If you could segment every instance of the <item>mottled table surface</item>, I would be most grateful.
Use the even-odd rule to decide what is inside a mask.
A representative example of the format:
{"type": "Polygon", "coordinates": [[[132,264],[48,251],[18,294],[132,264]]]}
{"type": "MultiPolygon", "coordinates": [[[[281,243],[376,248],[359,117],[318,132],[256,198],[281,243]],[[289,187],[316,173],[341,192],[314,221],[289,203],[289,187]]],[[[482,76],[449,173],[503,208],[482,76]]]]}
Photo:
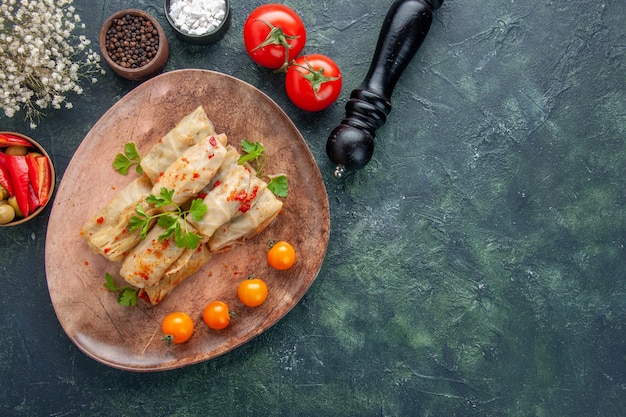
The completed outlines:
{"type": "MultiPolygon", "coordinates": [[[[365,76],[382,21],[391,1],[290,1],[285,3],[300,13],[310,33],[305,53],[322,52],[334,58],[343,70],[344,86],[339,102],[321,113],[306,113],[294,107],[286,96],[282,76],[256,66],[245,53],[241,31],[247,14],[262,1],[232,1],[232,27],[218,44],[208,47],[188,45],[175,38],[166,21],[160,1],[73,1],[95,48],[100,25],[109,14],[124,7],[139,7],[158,17],[169,37],[171,52],[165,71],[187,68],[210,69],[235,76],[259,88],[279,104],[302,133],[321,170],[330,200],[331,236],[326,257],[318,277],[302,300],[275,326],[242,347],[210,361],[168,372],[132,373],[103,366],[78,350],[63,332],[50,301],[44,267],[45,239],[49,208],[37,219],[20,227],[0,229],[0,332],[0,414],[8,416],[161,416],[622,416],[626,407],[626,191],[624,175],[626,171],[626,9],[623,1],[449,0],[437,11],[429,36],[395,88],[387,124],[379,131],[373,161],[358,173],[338,181],[324,150],[327,136],[343,116],[346,98],[365,76]]],[[[94,84],[83,84],[84,93],[70,98],[75,108],[50,112],[33,131],[20,115],[0,118],[1,130],[21,131],[38,139],[51,154],[60,180],[78,145],[104,112],[138,85],[108,72],[94,84]]]]}

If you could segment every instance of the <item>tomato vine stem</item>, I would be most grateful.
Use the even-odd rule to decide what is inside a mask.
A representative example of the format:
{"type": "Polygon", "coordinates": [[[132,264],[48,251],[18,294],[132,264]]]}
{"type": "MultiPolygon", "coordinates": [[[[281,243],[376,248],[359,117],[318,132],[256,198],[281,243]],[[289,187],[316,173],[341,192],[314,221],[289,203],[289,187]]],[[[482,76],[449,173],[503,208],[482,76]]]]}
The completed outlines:
{"type": "Polygon", "coordinates": [[[324,74],[324,69],[323,67],[318,70],[304,57],[304,61],[306,65],[297,64],[294,59],[289,65],[304,69],[308,73],[299,72],[303,78],[307,79],[311,84],[315,97],[319,99],[318,93],[323,83],[339,80],[342,77],[329,77],[324,74]]]}
{"type": "Polygon", "coordinates": [[[294,40],[299,38],[301,36],[293,35],[294,36],[285,34],[282,28],[273,25],[265,20],[258,19],[256,20],[266,25],[270,28],[270,31],[263,42],[251,50],[255,51],[269,45],[279,45],[285,48],[285,61],[283,65],[275,71],[278,72],[285,71],[289,64],[289,49],[293,48],[288,42],[288,40],[294,40]]]}

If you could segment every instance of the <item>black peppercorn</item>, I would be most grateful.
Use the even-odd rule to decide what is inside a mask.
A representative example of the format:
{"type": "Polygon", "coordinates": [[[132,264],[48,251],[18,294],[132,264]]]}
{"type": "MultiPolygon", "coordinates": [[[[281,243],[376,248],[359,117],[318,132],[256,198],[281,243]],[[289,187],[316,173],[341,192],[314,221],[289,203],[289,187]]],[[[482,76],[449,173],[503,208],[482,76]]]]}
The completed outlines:
{"type": "Polygon", "coordinates": [[[111,26],[106,33],[106,42],[105,47],[110,57],[116,64],[128,69],[139,68],[148,64],[154,57],[159,46],[158,32],[154,27],[150,21],[141,16],[132,16],[127,14],[123,17],[114,20],[111,26]]]}

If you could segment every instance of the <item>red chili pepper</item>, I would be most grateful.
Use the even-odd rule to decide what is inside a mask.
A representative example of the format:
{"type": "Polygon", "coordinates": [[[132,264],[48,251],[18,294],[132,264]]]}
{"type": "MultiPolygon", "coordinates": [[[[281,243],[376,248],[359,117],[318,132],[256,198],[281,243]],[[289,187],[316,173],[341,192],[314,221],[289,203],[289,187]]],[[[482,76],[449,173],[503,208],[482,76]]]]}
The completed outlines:
{"type": "Polygon", "coordinates": [[[11,179],[9,174],[7,162],[6,160],[8,156],[0,151],[0,184],[9,192],[9,196],[13,196],[13,189],[11,179]]]}
{"type": "Polygon", "coordinates": [[[14,191],[18,206],[24,217],[26,217],[30,214],[29,207],[28,186],[29,188],[29,177],[28,164],[25,156],[18,156],[8,155],[6,159],[14,191]]]}
{"type": "Polygon", "coordinates": [[[19,136],[5,133],[0,134],[0,147],[16,146],[21,146],[32,147],[33,145],[31,142],[19,136]]]}

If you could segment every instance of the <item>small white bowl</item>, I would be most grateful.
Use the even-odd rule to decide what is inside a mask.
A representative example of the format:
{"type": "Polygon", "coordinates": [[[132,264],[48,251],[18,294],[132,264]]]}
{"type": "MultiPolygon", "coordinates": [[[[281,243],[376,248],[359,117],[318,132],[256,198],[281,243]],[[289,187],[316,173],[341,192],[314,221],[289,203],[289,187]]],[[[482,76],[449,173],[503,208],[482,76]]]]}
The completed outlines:
{"type": "Polygon", "coordinates": [[[224,18],[214,30],[201,34],[191,34],[181,29],[170,15],[170,10],[171,0],[165,0],[164,3],[165,14],[168,22],[174,31],[177,37],[189,43],[197,45],[209,45],[215,43],[221,39],[229,29],[231,18],[230,4],[229,0],[225,0],[225,14],[224,18]]]}

